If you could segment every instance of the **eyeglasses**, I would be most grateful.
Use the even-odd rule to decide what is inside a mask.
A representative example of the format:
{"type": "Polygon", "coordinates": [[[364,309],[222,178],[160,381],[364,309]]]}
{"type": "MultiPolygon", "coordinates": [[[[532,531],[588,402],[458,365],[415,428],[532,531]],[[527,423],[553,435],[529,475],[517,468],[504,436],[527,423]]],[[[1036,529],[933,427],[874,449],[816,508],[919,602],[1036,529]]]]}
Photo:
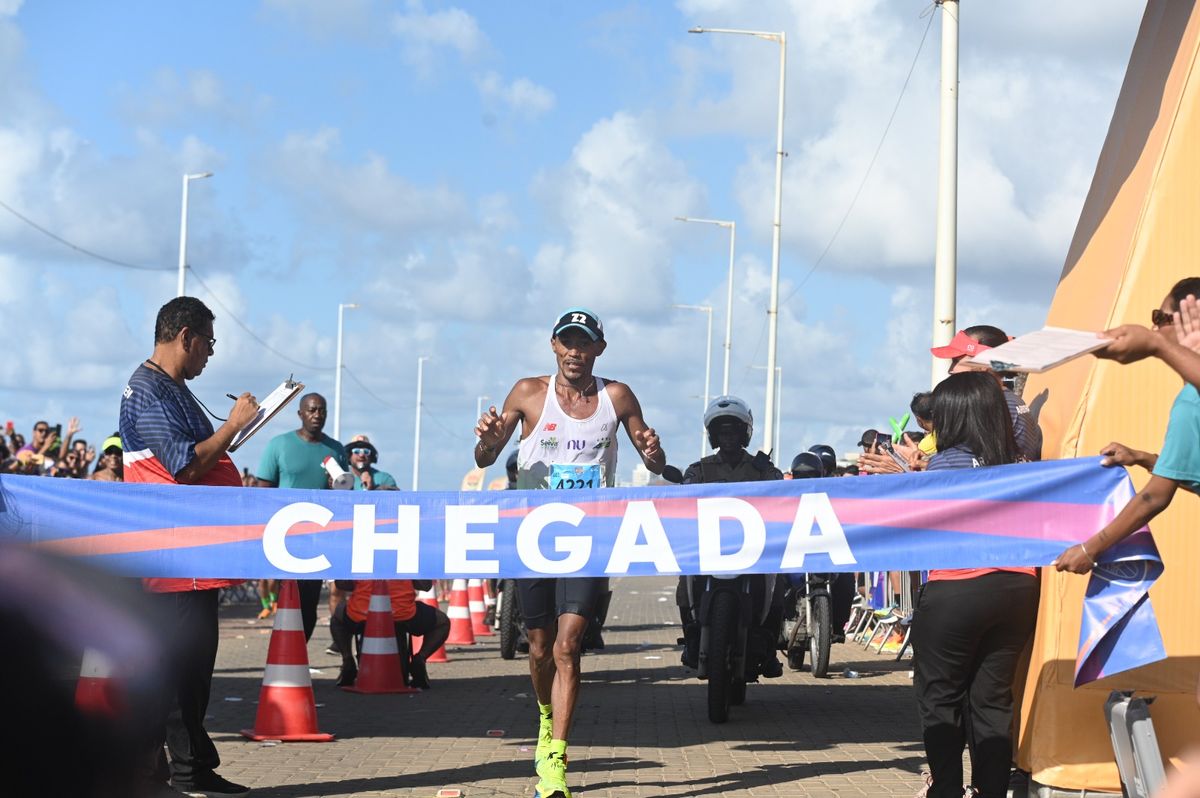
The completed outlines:
{"type": "Polygon", "coordinates": [[[207,342],[210,355],[214,352],[215,346],[216,338],[212,336],[206,335],[195,330],[191,330],[192,335],[207,342]]]}
{"type": "Polygon", "coordinates": [[[1160,309],[1154,308],[1151,313],[1152,326],[1160,328],[1170,326],[1174,323],[1174,314],[1165,312],[1160,309]]]}
{"type": "Polygon", "coordinates": [[[369,455],[372,453],[370,449],[366,448],[352,448],[349,452],[353,455],[369,455]]]}

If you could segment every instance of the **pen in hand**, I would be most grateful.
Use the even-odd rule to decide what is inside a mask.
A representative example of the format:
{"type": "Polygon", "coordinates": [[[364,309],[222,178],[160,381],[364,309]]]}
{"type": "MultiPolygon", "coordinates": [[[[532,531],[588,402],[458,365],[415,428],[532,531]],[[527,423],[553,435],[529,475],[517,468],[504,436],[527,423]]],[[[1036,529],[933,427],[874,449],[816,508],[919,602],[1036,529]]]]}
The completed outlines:
{"type": "Polygon", "coordinates": [[[230,399],[236,402],[238,399],[238,397],[228,393],[225,395],[230,399]]]}

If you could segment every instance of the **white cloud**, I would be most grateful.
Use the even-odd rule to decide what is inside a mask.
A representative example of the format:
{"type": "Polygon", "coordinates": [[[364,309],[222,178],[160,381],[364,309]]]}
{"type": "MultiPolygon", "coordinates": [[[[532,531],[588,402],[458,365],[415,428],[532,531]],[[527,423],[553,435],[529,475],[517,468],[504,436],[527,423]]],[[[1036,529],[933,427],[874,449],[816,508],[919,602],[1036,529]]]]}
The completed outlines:
{"type": "Polygon", "coordinates": [[[605,310],[631,314],[657,314],[672,301],[673,263],[670,235],[671,216],[699,206],[703,193],[701,186],[655,136],[644,120],[622,112],[596,123],[578,142],[567,165],[538,176],[536,193],[567,235],[566,242],[547,242],[536,254],[534,267],[538,304],[544,307],[586,303],[602,314],[605,310]]]}
{"type": "Polygon", "coordinates": [[[287,135],[278,148],[271,166],[274,178],[288,191],[311,221],[330,231],[341,230],[344,237],[365,233],[397,239],[417,234],[457,229],[468,216],[468,206],[465,197],[445,186],[422,187],[414,184],[392,170],[387,160],[382,155],[367,153],[358,162],[346,163],[339,160],[340,134],[335,128],[325,128],[314,133],[294,133],[287,135]]]}
{"type": "Polygon", "coordinates": [[[0,0],[0,17],[16,17],[23,4],[23,0],[0,0]]]}
{"type": "Polygon", "coordinates": [[[377,7],[375,0],[339,0],[335,3],[324,0],[263,0],[264,10],[269,13],[280,15],[301,26],[310,34],[322,38],[337,34],[348,33],[363,35],[370,33],[374,20],[382,13],[377,7]]]}
{"type": "Polygon", "coordinates": [[[451,50],[464,60],[470,60],[481,54],[488,45],[487,38],[472,15],[457,7],[427,13],[421,0],[408,0],[406,11],[393,14],[390,28],[400,42],[405,60],[423,76],[432,75],[435,71],[439,50],[451,50]]]}
{"type": "Polygon", "coordinates": [[[501,106],[517,114],[528,117],[537,117],[552,110],[555,104],[555,96],[550,90],[533,82],[526,78],[521,78],[508,82],[497,72],[489,71],[475,80],[481,96],[486,105],[501,106]]]}

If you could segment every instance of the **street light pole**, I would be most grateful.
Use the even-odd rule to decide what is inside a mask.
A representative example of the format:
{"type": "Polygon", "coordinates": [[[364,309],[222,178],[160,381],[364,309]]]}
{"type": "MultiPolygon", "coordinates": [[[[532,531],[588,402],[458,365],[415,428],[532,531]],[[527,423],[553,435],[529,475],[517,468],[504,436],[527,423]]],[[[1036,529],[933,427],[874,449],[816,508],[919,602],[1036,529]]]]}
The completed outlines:
{"type": "Polygon", "coordinates": [[[727,287],[726,328],[725,332],[722,395],[729,395],[732,325],[734,274],[736,225],[734,221],[715,220],[685,217],[674,217],[679,221],[711,224],[723,227],[727,227],[730,231],[729,257],[727,287]]]}
{"type": "Polygon", "coordinates": [[[418,489],[421,434],[421,418],[423,383],[423,363],[431,358],[427,356],[420,356],[418,360],[418,369],[416,395],[416,403],[414,437],[414,446],[412,484],[412,489],[415,493],[418,489]]]}
{"type": "Polygon", "coordinates": [[[343,318],[345,309],[356,309],[358,304],[348,303],[339,303],[338,308],[337,337],[334,408],[333,439],[340,441],[340,427],[343,363],[343,318]]]}
{"type": "MultiPolygon", "coordinates": [[[[940,108],[938,195],[937,203],[933,333],[932,342],[934,347],[947,345],[955,335],[956,321],[957,175],[959,8],[959,0],[936,0],[942,7],[941,91],[940,108]]],[[[945,362],[934,356],[932,360],[931,384],[936,385],[945,375],[945,362]]]]}
{"type": "Polygon", "coordinates": [[[779,288],[782,188],[782,169],[784,154],[783,143],[785,100],[786,62],[786,32],[771,32],[731,29],[697,28],[689,29],[690,33],[721,33],[747,35],[778,42],[780,50],[778,113],[777,111],[776,165],[772,241],[772,270],[768,317],[767,377],[765,391],[766,418],[763,434],[764,445],[769,447],[773,439],[774,423],[771,407],[775,393],[775,367],[777,356],[778,300],[779,288]]]}
{"type": "Polygon", "coordinates": [[[194,179],[199,179],[211,177],[213,173],[208,172],[184,174],[182,180],[182,200],[180,246],[178,267],[177,290],[177,297],[185,296],[186,270],[186,255],[189,195],[189,182],[194,179]]]}
{"type": "Polygon", "coordinates": [[[479,395],[477,398],[477,408],[475,420],[477,424],[482,416],[482,412],[483,402],[490,399],[490,397],[486,395],[479,395]]]}
{"type": "MultiPolygon", "coordinates": [[[[774,405],[775,421],[773,454],[780,452],[781,442],[782,414],[782,366],[775,366],[776,384],[776,389],[774,405]]],[[[768,368],[765,366],[753,366],[754,369],[763,369],[768,368]]]]}
{"type": "MultiPolygon", "coordinates": [[[[707,410],[709,402],[711,369],[712,321],[713,307],[706,305],[702,306],[681,304],[676,304],[672,307],[683,309],[696,310],[707,314],[707,336],[705,370],[703,398],[703,406],[701,418],[703,419],[703,413],[707,410]]],[[[700,457],[704,457],[707,441],[707,434],[702,421],[701,434],[700,457]]]]}

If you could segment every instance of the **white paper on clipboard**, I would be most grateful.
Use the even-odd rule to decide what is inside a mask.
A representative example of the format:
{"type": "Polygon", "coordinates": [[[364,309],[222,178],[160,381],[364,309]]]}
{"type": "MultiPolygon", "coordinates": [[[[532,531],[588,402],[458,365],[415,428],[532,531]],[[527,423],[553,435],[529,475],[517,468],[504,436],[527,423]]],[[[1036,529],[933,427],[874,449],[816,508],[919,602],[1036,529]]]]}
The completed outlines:
{"type": "Polygon", "coordinates": [[[1111,340],[1098,337],[1095,332],[1046,327],[1040,330],[1023,335],[971,358],[968,362],[986,366],[995,371],[1040,373],[1106,346],[1111,340]]]}
{"type": "Polygon", "coordinates": [[[228,448],[228,452],[234,452],[251,437],[288,403],[305,388],[305,384],[293,381],[289,378],[283,382],[260,402],[259,409],[256,415],[249,424],[237,433],[228,448]]]}

